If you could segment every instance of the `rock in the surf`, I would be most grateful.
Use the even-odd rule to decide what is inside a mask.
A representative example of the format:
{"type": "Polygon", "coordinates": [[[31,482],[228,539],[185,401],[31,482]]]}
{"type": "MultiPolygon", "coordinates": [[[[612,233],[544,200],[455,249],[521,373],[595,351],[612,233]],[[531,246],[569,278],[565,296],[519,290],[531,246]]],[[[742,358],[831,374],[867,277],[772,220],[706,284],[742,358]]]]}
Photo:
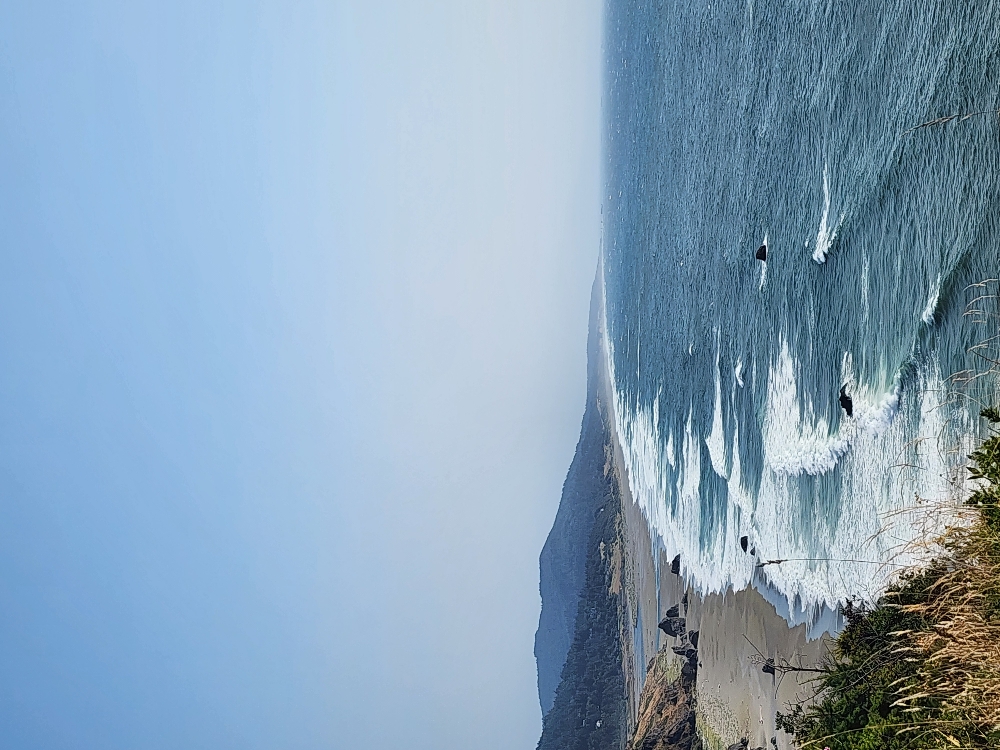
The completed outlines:
{"type": "Polygon", "coordinates": [[[853,402],[851,397],[846,392],[846,386],[842,386],[840,390],[839,402],[849,418],[853,416],[853,402]]]}

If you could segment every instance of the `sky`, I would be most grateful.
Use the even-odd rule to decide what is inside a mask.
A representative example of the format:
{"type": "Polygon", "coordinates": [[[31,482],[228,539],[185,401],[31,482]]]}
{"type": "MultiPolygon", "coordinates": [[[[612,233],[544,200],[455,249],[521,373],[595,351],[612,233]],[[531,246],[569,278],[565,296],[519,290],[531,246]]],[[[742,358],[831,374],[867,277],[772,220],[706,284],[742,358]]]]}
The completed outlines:
{"type": "Polygon", "coordinates": [[[406,2],[0,1],[0,736],[18,748],[299,748],[479,750],[534,747],[541,729],[532,648],[539,607],[537,561],[575,445],[584,406],[587,310],[600,244],[602,5],[594,0],[406,2]]]}

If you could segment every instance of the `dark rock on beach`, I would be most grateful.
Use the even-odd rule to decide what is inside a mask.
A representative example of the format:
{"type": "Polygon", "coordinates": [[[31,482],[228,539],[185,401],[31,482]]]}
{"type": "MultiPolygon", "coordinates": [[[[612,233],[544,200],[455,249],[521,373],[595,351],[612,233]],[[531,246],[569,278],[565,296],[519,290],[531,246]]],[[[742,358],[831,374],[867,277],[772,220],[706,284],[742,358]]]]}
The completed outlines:
{"type": "Polygon", "coordinates": [[[682,637],[685,632],[685,622],[683,618],[672,618],[666,617],[660,621],[659,628],[667,635],[673,637],[682,637]]]}
{"type": "Polygon", "coordinates": [[[675,605],[667,610],[664,616],[659,623],[659,628],[667,635],[673,637],[684,637],[686,630],[685,618],[680,616],[680,609],[679,605],[675,605]]]}

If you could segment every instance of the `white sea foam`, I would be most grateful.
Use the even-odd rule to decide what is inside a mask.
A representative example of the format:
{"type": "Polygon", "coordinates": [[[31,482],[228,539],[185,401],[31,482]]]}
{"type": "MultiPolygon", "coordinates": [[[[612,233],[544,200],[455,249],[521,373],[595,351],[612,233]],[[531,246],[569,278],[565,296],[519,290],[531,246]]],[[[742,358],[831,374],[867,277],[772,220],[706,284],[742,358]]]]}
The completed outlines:
{"type": "Polygon", "coordinates": [[[714,410],[711,430],[705,441],[714,471],[721,477],[728,478],[729,474],[729,469],[726,464],[725,449],[725,438],[722,421],[721,377],[719,367],[719,349],[717,349],[715,368],[715,393],[714,410]]]}
{"type": "Polygon", "coordinates": [[[858,388],[854,381],[849,355],[845,355],[842,376],[853,399],[853,417],[842,419],[838,430],[834,433],[825,418],[815,416],[812,404],[800,397],[794,363],[786,342],[782,341],[778,359],[769,376],[768,404],[763,426],[765,453],[768,468],[778,474],[795,476],[800,474],[819,475],[831,472],[859,438],[867,434],[878,435],[890,426],[899,406],[901,387],[898,379],[886,393],[874,393],[858,388]]]}
{"type": "Polygon", "coordinates": [[[933,324],[935,312],[938,304],[940,292],[941,277],[939,273],[932,287],[928,301],[921,315],[921,320],[924,324],[929,325],[933,324]]]}
{"type": "MultiPolygon", "coordinates": [[[[721,424],[722,395],[717,366],[715,412],[706,442],[714,471],[728,480],[727,510],[713,522],[701,515],[701,437],[696,430],[690,404],[682,435],[662,434],[659,399],[647,408],[615,391],[615,421],[635,503],[639,505],[654,535],[670,555],[681,555],[683,574],[704,593],[749,586],[755,576],[755,559],[741,551],[738,538],[746,534],[756,548],[759,560],[786,559],[785,563],[764,567],[769,585],[788,600],[788,618],[797,622],[813,618],[824,604],[831,608],[847,598],[876,596],[891,579],[895,567],[878,565],[894,558],[903,542],[914,537],[911,517],[903,511],[914,506],[914,496],[944,500],[953,491],[947,480],[950,468],[935,440],[943,433],[942,382],[937,371],[921,372],[915,387],[903,393],[897,381],[887,391],[875,392],[856,383],[848,357],[843,366],[854,397],[855,418],[842,418],[837,430],[799,401],[795,358],[785,343],[770,371],[764,432],[764,465],[758,490],[751,490],[740,459],[740,426],[727,436],[721,424]],[[814,496],[804,504],[802,477],[826,473],[840,465],[836,508],[824,508],[814,496]],[[908,409],[918,409],[919,425],[915,436],[912,420],[894,418],[908,409]],[[727,438],[732,444],[728,462],[725,449],[727,438]]],[[[606,337],[609,371],[615,384],[613,346],[606,337]]],[[[905,555],[894,559],[899,564],[911,560],[905,555]]]]}
{"type": "Polygon", "coordinates": [[[771,559],[792,558],[790,562],[766,568],[769,579],[789,600],[797,600],[805,607],[822,603],[832,606],[849,597],[874,598],[890,581],[898,565],[913,563],[913,556],[902,552],[904,543],[915,537],[914,516],[901,511],[916,506],[915,496],[943,501],[951,495],[946,461],[935,440],[944,430],[940,398],[943,390],[938,373],[927,373],[922,380],[924,386],[911,395],[921,411],[916,441],[899,419],[880,431],[860,431],[842,465],[839,515],[835,524],[821,513],[813,513],[812,528],[805,534],[789,534],[788,518],[803,518],[796,495],[788,490],[792,478],[765,470],[759,498],[773,498],[774,510],[755,515],[762,554],[771,559]],[[794,558],[825,558],[831,561],[811,564],[794,558]],[[892,562],[885,566],[850,561],[892,562]]]}
{"type": "Polygon", "coordinates": [[[836,238],[839,227],[844,218],[843,213],[836,227],[831,230],[828,225],[829,213],[831,204],[828,172],[828,168],[824,164],[823,180],[824,205],[815,243],[812,259],[817,263],[821,264],[825,263],[831,245],[836,238]]]}

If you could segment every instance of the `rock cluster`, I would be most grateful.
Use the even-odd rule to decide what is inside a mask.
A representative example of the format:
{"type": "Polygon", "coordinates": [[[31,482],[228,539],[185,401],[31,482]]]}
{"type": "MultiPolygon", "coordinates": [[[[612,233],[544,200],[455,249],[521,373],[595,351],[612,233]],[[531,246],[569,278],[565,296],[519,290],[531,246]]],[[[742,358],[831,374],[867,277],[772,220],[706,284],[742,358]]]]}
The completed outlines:
{"type": "Polygon", "coordinates": [[[639,715],[635,733],[627,750],[702,750],[702,743],[696,732],[696,684],[698,664],[698,631],[688,632],[679,605],[669,609],[659,626],[666,634],[680,640],[671,650],[683,659],[679,676],[670,679],[670,673],[676,675],[676,667],[668,652],[662,650],[650,664],[639,707],[639,715]]]}

